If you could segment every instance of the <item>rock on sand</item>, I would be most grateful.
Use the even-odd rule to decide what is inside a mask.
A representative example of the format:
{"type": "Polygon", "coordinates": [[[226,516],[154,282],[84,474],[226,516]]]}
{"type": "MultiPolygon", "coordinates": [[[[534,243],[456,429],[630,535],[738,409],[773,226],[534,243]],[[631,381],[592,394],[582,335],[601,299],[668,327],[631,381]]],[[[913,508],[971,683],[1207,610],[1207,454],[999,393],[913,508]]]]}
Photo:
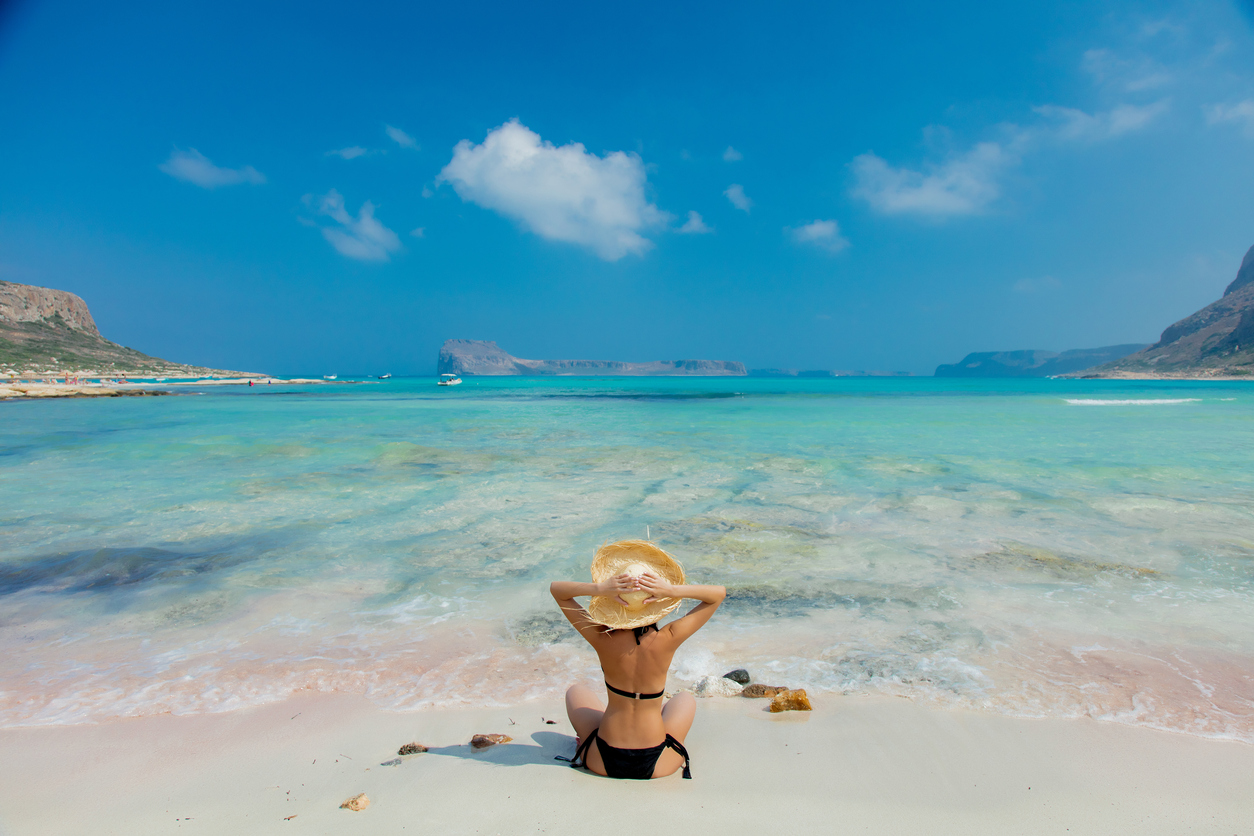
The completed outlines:
{"type": "Polygon", "coordinates": [[[760,684],[752,684],[747,686],[742,690],[741,695],[750,698],[773,698],[778,694],[789,690],[785,687],[760,684]]]}
{"type": "Polygon", "coordinates": [[[730,679],[722,677],[706,676],[697,683],[692,692],[697,697],[713,697],[717,696],[728,697],[740,695],[742,686],[730,679]]]}
{"type": "Polygon", "coordinates": [[[340,805],[340,809],[347,809],[353,811],[363,811],[369,806],[370,801],[365,793],[361,793],[348,799],[340,805]]]}
{"type": "Polygon", "coordinates": [[[512,737],[502,734],[477,734],[472,737],[470,744],[474,749],[484,749],[497,744],[511,742],[512,737]]]}
{"type": "Polygon", "coordinates": [[[806,692],[803,688],[794,690],[785,690],[773,697],[769,708],[770,712],[797,711],[810,711],[812,708],[806,692]]]}

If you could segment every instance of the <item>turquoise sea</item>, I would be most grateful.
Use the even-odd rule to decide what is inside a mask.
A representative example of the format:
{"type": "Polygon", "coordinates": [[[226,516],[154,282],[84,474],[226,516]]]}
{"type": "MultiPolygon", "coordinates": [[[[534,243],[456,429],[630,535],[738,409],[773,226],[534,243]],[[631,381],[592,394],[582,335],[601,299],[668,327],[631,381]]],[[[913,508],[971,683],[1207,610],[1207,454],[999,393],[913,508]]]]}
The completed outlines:
{"type": "Polygon", "coordinates": [[[153,713],[218,712],[282,698],[300,689],[355,691],[388,708],[511,703],[596,679],[596,659],[557,615],[546,586],[554,578],[584,578],[594,549],[607,540],[649,536],[677,556],[695,581],[726,584],[731,594],[722,612],[677,657],[672,688],[744,665],[762,682],[806,687],[819,695],[895,694],[930,703],[1024,716],[1087,716],[1254,742],[1254,383],[889,379],[773,380],[734,378],[470,378],[460,387],[438,388],[425,378],[317,386],[185,387],[172,397],[0,402],[0,726],[88,722],[153,713]]]}

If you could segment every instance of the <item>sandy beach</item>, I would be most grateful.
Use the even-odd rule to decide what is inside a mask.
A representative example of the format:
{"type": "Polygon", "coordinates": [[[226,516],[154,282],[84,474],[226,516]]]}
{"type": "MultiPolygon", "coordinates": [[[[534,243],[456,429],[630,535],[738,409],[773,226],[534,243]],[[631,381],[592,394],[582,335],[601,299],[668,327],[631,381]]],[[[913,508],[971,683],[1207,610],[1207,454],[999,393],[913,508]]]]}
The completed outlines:
{"type": "Polygon", "coordinates": [[[492,834],[578,832],[601,818],[630,818],[675,832],[706,828],[725,833],[800,832],[970,834],[1178,834],[1246,834],[1254,817],[1254,746],[1087,720],[1033,720],[923,708],[902,699],[815,694],[813,713],[768,714],[764,699],[703,699],[688,744],[693,757],[693,781],[672,777],[649,782],[614,781],[571,769],[553,757],[573,753],[572,733],[558,701],[531,702],[504,708],[388,713],[353,695],[305,694],[268,706],[216,715],[150,717],[96,725],[10,729],[0,732],[0,831],[8,836],[96,833],[316,834],[432,832],[492,834]],[[472,733],[507,732],[515,741],[476,753],[467,745],[472,733]],[[431,748],[394,766],[383,766],[410,740],[431,748]],[[341,810],[341,802],[364,791],[372,803],[362,812],[341,810]]]}

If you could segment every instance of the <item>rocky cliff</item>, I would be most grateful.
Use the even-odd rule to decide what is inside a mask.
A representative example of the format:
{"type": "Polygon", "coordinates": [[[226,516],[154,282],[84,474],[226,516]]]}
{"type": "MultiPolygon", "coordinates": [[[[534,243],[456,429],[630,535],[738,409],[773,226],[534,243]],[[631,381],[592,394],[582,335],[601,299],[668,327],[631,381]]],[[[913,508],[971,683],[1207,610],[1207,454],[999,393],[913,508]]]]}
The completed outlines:
{"type": "Polygon", "coordinates": [[[1245,255],[1235,279],[1220,299],[1165,329],[1157,343],[1119,360],[1073,375],[1083,377],[1238,377],[1254,375],[1254,246],[1245,255]]]}
{"type": "Polygon", "coordinates": [[[0,281],[0,323],[12,324],[19,323],[55,323],[58,319],[65,327],[99,337],[99,332],[85,302],[77,295],[64,291],[0,281]]]}
{"type": "Polygon", "coordinates": [[[531,360],[514,357],[503,350],[494,342],[473,340],[450,339],[445,342],[439,354],[438,372],[462,375],[608,375],[635,376],[698,375],[726,376],[745,375],[747,370],[742,363],[733,361],[685,360],[634,363],[618,361],[576,360],[531,360]]]}
{"type": "Polygon", "coordinates": [[[1145,348],[1145,344],[1124,344],[1099,348],[1071,350],[1062,352],[1032,350],[970,353],[957,364],[941,364],[935,371],[935,377],[1045,377],[1062,375],[1086,369],[1124,357],[1145,348]]]}
{"type": "Polygon", "coordinates": [[[243,374],[174,363],[150,356],[107,340],[101,335],[85,302],[79,297],[65,291],[0,281],[0,374],[33,377],[62,376],[201,377],[243,374]]]}

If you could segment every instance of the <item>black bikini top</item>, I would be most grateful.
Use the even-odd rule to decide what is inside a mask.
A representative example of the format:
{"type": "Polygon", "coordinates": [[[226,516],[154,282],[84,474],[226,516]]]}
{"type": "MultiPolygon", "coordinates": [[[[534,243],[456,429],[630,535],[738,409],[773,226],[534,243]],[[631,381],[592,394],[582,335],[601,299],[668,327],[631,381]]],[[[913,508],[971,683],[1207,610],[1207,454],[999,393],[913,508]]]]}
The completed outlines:
{"type": "MultiPolygon", "coordinates": [[[[646,694],[635,692],[626,691],[615,687],[605,681],[605,685],[610,692],[632,699],[641,700],[647,700],[660,698],[664,695],[664,691],[651,694],[646,694]]],[[[647,634],[649,630],[658,631],[657,623],[634,628],[633,629],[636,644],[640,645],[640,639],[643,635],[647,634]]]]}

